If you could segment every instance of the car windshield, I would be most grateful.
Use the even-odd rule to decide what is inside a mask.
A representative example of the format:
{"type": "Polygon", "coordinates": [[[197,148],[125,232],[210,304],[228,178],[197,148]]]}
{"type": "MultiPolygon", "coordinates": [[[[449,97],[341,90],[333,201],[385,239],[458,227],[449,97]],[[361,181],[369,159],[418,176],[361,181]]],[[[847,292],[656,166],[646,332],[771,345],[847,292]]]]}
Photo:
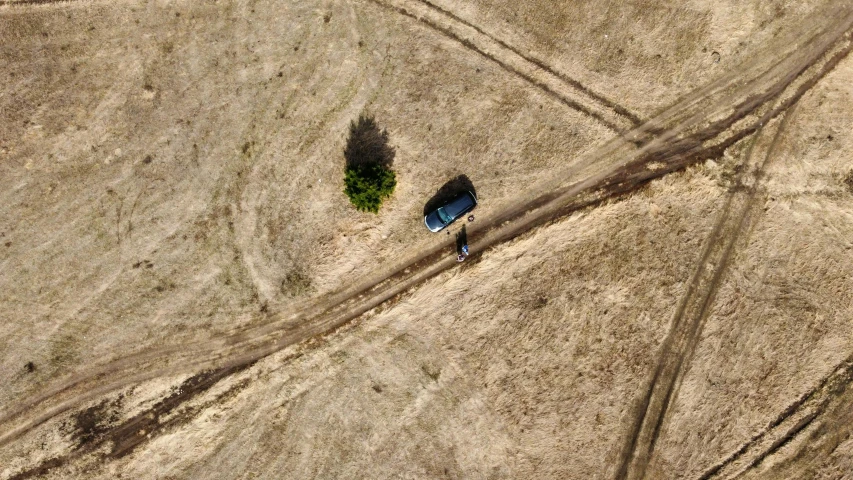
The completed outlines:
{"type": "Polygon", "coordinates": [[[442,222],[442,223],[446,224],[450,223],[452,219],[445,211],[443,207],[442,207],[437,210],[438,217],[442,222]]]}

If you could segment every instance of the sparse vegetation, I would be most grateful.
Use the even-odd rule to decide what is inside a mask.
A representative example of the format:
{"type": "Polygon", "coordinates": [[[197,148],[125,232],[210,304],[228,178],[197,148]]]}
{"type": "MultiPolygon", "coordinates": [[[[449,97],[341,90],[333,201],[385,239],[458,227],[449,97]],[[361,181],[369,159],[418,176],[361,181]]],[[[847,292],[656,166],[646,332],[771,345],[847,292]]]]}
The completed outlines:
{"type": "Polygon", "coordinates": [[[358,210],[367,212],[378,213],[383,201],[392,194],[396,186],[396,174],[391,168],[395,154],[394,150],[388,143],[388,135],[387,131],[380,129],[373,118],[362,114],[357,121],[350,122],[350,134],[344,154],[346,160],[344,192],[358,210]]]}
{"type": "Polygon", "coordinates": [[[433,365],[422,365],[421,368],[424,374],[428,376],[432,381],[436,382],[440,376],[441,372],[441,368],[437,367],[433,365]]]}
{"type": "Polygon", "coordinates": [[[309,276],[301,269],[297,268],[288,272],[282,280],[280,289],[282,294],[289,296],[297,296],[307,292],[311,289],[311,281],[309,276]]]}
{"type": "Polygon", "coordinates": [[[849,192],[853,193],[853,170],[850,170],[843,179],[843,182],[849,192]]]}

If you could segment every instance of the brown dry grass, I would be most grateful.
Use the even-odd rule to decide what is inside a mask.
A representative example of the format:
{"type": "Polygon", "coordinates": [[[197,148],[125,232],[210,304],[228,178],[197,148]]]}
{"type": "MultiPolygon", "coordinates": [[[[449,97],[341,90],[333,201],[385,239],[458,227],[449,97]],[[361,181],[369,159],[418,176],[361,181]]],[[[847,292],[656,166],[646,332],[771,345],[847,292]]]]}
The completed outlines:
{"type": "MultiPolygon", "coordinates": [[[[402,252],[425,250],[437,241],[422,228],[422,206],[447,180],[466,174],[478,189],[478,223],[513,204],[615,135],[605,124],[575,109],[453,37],[384,6],[428,8],[420,0],[146,5],[138,2],[0,6],[0,112],[0,333],[0,403],[3,413],[64,379],[137,352],[217,339],[227,332],[294,312],[307,302],[355,282],[402,252]],[[341,191],[348,123],[367,110],[387,129],[396,152],[397,189],[378,217],[354,211],[341,191]]],[[[145,382],[83,404],[0,447],[0,479],[65,456],[72,460],[46,471],[49,478],[613,478],[666,337],[726,199],[739,189],[751,136],[727,150],[724,157],[654,181],[641,190],[525,234],[419,286],[327,337],[288,348],[230,376],[167,411],[161,403],[197,382],[190,371],[145,382]],[[123,421],[155,410],[162,413],[126,457],[80,449],[123,421]]],[[[728,476],[755,459],[763,459],[744,474],[761,478],[842,478],[852,469],[846,388],[820,389],[821,381],[853,353],[850,334],[853,219],[850,206],[852,62],[848,57],[798,103],[759,186],[749,228],[739,232],[695,346],[681,369],[646,472],[646,478],[699,478],[746,445],[745,453],[720,468],[728,476]],[[778,449],[768,448],[813,411],[815,417],[778,449]],[[790,420],[773,421],[790,410],[790,420]]],[[[768,42],[809,23],[830,2],[688,2],[676,8],[647,2],[433,2],[457,18],[447,28],[468,22],[602,97],[582,105],[614,105],[643,120],[744,61],[759,57],[768,42]]],[[[484,52],[515,68],[504,49],[484,52]]]]}

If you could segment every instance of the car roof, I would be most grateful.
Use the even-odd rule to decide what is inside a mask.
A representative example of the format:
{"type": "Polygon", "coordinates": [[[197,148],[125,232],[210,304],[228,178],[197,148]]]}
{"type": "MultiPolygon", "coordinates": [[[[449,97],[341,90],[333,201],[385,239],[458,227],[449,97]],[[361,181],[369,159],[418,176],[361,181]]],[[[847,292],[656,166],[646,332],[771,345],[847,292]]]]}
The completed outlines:
{"type": "Polygon", "coordinates": [[[445,212],[453,217],[455,217],[465,212],[469,207],[473,206],[475,202],[472,196],[469,192],[463,192],[447,204],[444,208],[445,212]]]}

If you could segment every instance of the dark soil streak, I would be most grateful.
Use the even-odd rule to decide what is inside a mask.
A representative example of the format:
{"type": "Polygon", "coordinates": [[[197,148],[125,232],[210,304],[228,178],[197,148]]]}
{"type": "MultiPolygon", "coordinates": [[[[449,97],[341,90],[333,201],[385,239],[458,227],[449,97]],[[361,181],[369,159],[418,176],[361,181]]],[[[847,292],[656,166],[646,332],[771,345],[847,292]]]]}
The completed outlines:
{"type": "MultiPolygon", "coordinates": [[[[12,476],[9,480],[22,480],[41,476],[54,469],[58,468],[83,455],[94,452],[106,444],[111,444],[111,448],[104,458],[115,459],[126,456],[154,436],[176,426],[184,424],[191,420],[208,405],[192,408],[179,413],[165,422],[160,422],[162,418],[174,412],[178,407],[208,390],[221,380],[250,367],[253,363],[243,365],[227,367],[200,373],[184,381],[178,389],[146,411],[140,413],[111,428],[104,427],[100,419],[106,406],[105,402],[80,412],[76,417],[79,427],[83,427],[83,431],[74,435],[77,445],[71,453],[65,456],[52,458],[32,468],[12,476]]],[[[232,390],[244,388],[248,382],[244,381],[215,400],[220,401],[232,395],[232,390]]]]}
{"type": "Polygon", "coordinates": [[[113,458],[120,458],[130,453],[137,447],[155,434],[163,431],[170,426],[187,423],[197,412],[192,411],[184,412],[161,424],[161,418],[173,412],[181,405],[207,391],[221,380],[249,368],[252,363],[245,365],[226,367],[215,370],[203,372],[188,379],[172,394],[154,405],[150,410],[141,413],[129,419],[111,430],[105,439],[111,441],[113,445],[108,457],[113,458]]]}
{"type": "Polygon", "coordinates": [[[109,429],[108,425],[118,421],[116,410],[120,408],[123,397],[121,395],[118,399],[112,402],[106,400],[92,407],[85,409],[74,416],[75,426],[72,435],[72,439],[77,445],[77,449],[101,437],[109,429]]]}

